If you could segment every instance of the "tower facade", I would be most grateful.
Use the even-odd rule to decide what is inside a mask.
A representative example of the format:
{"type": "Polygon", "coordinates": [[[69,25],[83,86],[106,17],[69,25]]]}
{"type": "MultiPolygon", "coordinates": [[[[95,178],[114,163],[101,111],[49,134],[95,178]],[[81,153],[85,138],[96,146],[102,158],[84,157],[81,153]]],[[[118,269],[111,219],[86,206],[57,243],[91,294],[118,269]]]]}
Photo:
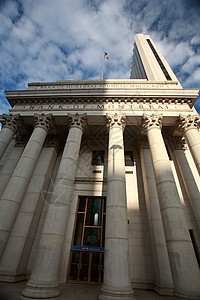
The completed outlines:
{"type": "Polygon", "coordinates": [[[169,65],[149,35],[137,34],[135,37],[135,41],[134,45],[132,61],[131,74],[130,79],[146,79],[149,81],[176,81],[181,87],[180,83],[173,72],[169,65]]]}
{"type": "Polygon", "coordinates": [[[153,289],[161,295],[175,295],[181,298],[192,299],[199,299],[200,295],[199,251],[200,247],[200,147],[199,116],[193,106],[198,96],[198,90],[183,88],[167,63],[149,36],[136,34],[131,79],[66,81],[28,83],[28,90],[6,91],[7,98],[12,107],[9,114],[0,116],[3,127],[0,133],[0,154],[1,158],[0,189],[0,281],[14,282],[28,279],[26,287],[22,292],[22,299],[54,299],[59,296],[59,284],[67,282],[94,284],[102,285],[99,299],[134,299],[134,289],[153,289]]]}

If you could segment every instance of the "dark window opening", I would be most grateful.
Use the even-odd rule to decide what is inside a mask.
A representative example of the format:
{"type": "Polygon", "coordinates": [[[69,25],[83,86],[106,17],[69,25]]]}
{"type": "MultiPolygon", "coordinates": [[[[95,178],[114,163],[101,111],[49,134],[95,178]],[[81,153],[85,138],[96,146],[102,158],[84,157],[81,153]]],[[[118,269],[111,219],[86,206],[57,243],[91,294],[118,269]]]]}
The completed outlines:
{"type": "Polygon", "coordinates": [[[94,150],[92,153],[92,165],[104,165],[104,151],[102,150],[94,150]]]}
{"type": "Polygon", "coordinates": [[[149,39],[147,39],[147,41],[156,59],[164,74],[167,80],[172,80],[169,74],[160,58],[154,47],[149,39]]]}
{"type": "Polygon", "coordinates": [[[198,246],[194,232],[192,229],[189,229],[189,231],[190,235],[194,250],[195,254],[199,267],[200,269],[200,254],[198,246]]]}
{"type": "Polygon", "coordinates": [[[124,152],[125,166],[134,166],[134,162],[133,153],[132,151],[126,151],[124,152]]]}

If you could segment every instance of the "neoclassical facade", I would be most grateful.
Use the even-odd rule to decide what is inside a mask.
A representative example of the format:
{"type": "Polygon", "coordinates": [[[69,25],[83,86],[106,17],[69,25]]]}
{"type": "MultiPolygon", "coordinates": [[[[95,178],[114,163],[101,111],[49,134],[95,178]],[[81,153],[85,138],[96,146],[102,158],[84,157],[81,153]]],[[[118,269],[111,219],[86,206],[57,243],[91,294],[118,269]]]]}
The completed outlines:
{"type": "Polygon", "coordinates": [[[57,299],[59,295],[59,284],[69,282],[103,285],[98,299],[134,299],[134,289],[153,289],[161,295],[175,295],[180,298],[193,299],[200,299],[200,149],[200,118],[193,106],[198,96],[198,90],[183,89],[176,78],[163,80],[143,78],[125,80],[62,81],[43,83],[30,83],[27,90],[6,91],[7,98],[12,107],[9,114],[1,116],[2,128],[0,132],[0,257],[0,280],[4,282],[15,282],[27,279],[26,287],[22,292],[22,299],[57,299]]]}

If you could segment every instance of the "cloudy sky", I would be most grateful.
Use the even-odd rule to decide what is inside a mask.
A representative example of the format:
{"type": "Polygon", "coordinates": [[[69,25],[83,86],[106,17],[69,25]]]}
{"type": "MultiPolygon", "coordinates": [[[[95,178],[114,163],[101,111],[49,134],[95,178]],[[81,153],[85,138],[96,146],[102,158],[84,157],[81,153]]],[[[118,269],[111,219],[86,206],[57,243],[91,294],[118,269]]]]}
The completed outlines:
{"type": "MultiPolygon", "coordinates": [[[[130,78],[131,59],[134,35],[138,33],[149,34],[171,66],[184,88],[200,88],[200,0],[194,0],[0,0],[0,114],[8,111],[9,106],[5,98],[4,90],[27,89],[27,82],[64,80],[73,79],[100,79],[104,51],[109,52],[109,61],[106,61],[104,79],[130,78]]],[[[195,105],[200,113],[200,98],[195,105]]]]}

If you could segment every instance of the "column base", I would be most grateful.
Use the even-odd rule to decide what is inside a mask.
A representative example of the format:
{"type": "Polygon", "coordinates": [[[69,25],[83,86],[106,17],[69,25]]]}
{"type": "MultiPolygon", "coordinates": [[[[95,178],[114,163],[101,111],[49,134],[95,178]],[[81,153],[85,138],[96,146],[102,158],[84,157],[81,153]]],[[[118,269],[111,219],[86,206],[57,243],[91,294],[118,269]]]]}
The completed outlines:
{"type": "Polygon", "coordinates": [[[24,274],[18,275],[12,275],[0,274],[0,282],[12,282],[10,283],[18,282],[26,280],[26,276],[24,274]]]}
{"type": "Polygon", "coordinates": [[[39,300],[46,299],[52,299],[50,300],[58,299],[58,297],[60,293],[58,289],[57,288],[58,284],[57,286],[43,286],[35,284],[35,285],[27,283],[27,284],[26,288],[22,291],[22,294],[20,299],[26,300],[31,299],[35,299],[39,300]]]}
{"type": "Polygon", "coordinates": [[[98,297],[98,300],[122,300],[136,300],[135,296],[134,298],[134,293],[132,289],[122,289],[120,290],[116,289],[116,290],[112,288],[108,288],[104,286],[102,286],[101,291],[98,297]]]}
{"type": "Polygon", "coordinates": [[[159,294],[159,295],[164,296],[173,296],[174,294],[174,289],[172,287],[168,287],[162,286],[155,284],[153,288],[153,290],[159,294]]]}

